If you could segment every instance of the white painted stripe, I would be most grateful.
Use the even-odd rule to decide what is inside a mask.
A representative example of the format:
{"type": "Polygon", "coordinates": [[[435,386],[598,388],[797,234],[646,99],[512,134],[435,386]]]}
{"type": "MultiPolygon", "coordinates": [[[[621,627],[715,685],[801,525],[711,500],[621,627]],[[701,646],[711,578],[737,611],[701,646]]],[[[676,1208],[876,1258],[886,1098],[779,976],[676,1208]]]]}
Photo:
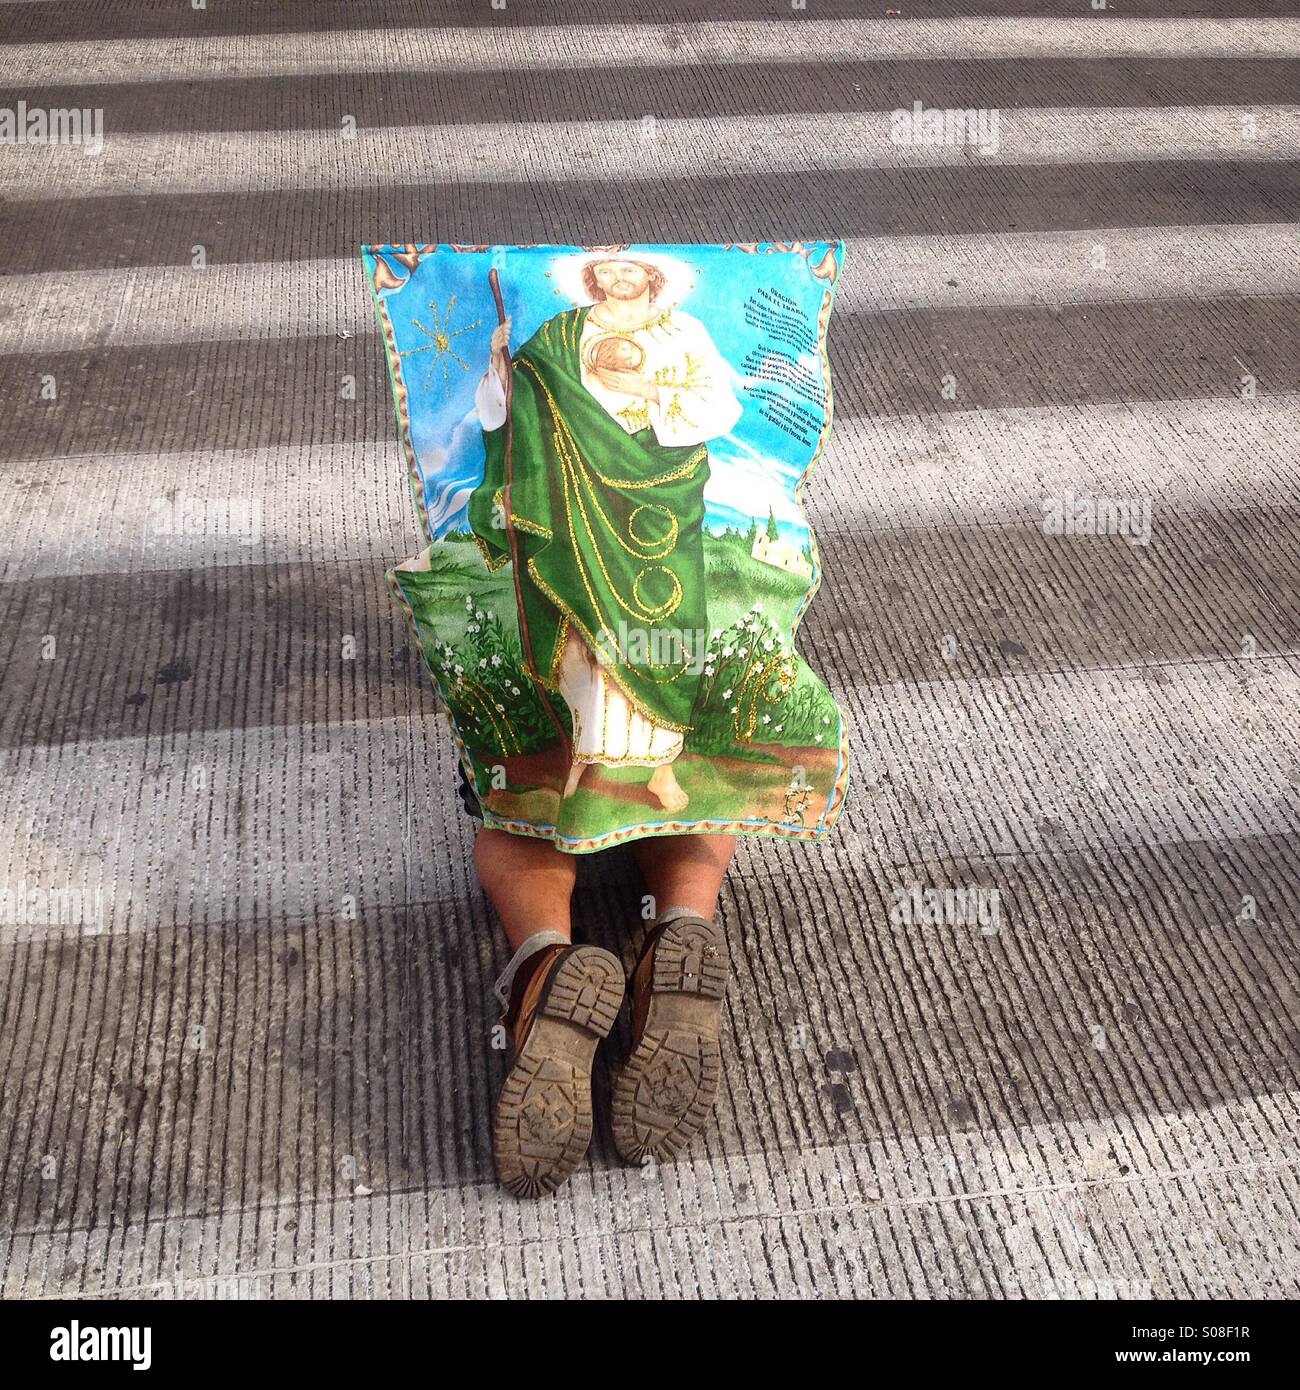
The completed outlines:
{"type": "Polygon", "coordinates": [[[346,139],[340,130],[114,134],[108,112],[103,149],[97,156],[72,145],[0,145],[0,195],[26,200],[130,194],[248,192],[383,187],[423,179],[440,183],[655,179],[994,163],[1012,165],[1218,159],[1255,160],[1300,157],[1300,106],[1255,107],[1021,108],[1000,112],[996,153],[983,154],[971,144],[902,144],[892,141],[890,112],[792,114],[758,127],[751,116],[659,119],[648,136],[641,120],[388,127],[360,130],[346,139]]]}
{"type": "MultiPolygon", "coordinates": [[[[99,909],[92,926],[103,931],[338,912],[349,895],[368,910],[450,898],[441,862],[466,863],[473,830],[456,806],[450,741],[433,717],[212,732],[17,749],[4,754],[5,794],[0,826],[0,887],[74,888],[99,909]]],[[[1158,683],[1144,669],[1079,670],[978,681],[863,683],[850,693],[850,710],[872,795],[848,819],[877,835],[872,858],[899,865],[949,857],[1075,852],[1113,847],[1293,832],[1300,819],[1300,789],[1279,749],[1290,746],[1300,697],[1300,668],[1280,656],[1252,660],[1163,664],[1158,683]]],[[[22,935],[27,927],[0,926],[0,941],[22,935]]],[[[55,933],[84,934],[76,922],[55,933]]]]}
{"type": "MultiPolygon", "coordinates": [[[[1236,398],[989,410],[889,418],[837,416],[829,446],[810,477],[804,498],[819,532],[1042,524],[1041,499],[1067,494],[1151,499],[1158,511],[1218,513],[1244,508],[1300,506],[1300,455],[1294,441],[1300,394],[1282,394],[1243,401],[1236,398]]],[[[9,463],[0,495],[0,528],[10,553],[0,577],[10,582],[75,575],[238,565],[362,561],[382,567],[415,551],[419,535],[396,437],[390,441],[344,446],[285,446],[270,449],[83,456],[9,463]],[[245,515],[255,504],[261,527],[254,538],[232,533],[228,517],[245,515]],[[178,531],[161,529],[180,506],[188,523],[178,531]]]]}
{"type": "Polygon", "coordinates": [[[860,313],[897,308],[1050,305],[1177,298],[1289,295],[1300,291],[1300,223],[1123,227],[1048,232],[857,238],[847,242],[844,275],[837,298],[837,309],[860,313]]]}
{"type": "Polygon", "coordinates": [[[48,895],[26,909],[27,920],[0,922],[0,942],[33,937],[95,935],[155,927],[170,922],[191,924],[344,911],[347,897],[367,911],[451,897],[445,863],[467,865],[472,834],[469,820],[456,806],[454,749],[440,718],[414,718],[213,732],[9,751],[3,755],[5,795],[0,815],[0,887],[16,902],[31,888],[48,895]],[[412,852],[412,826],[421,828],[418,852],[412,852]],[[68,808],[69,786],[76,786],[76,810],[68,808]],[[62,889],[79,896],[54,897],[62,889]]]}
{"type": "Polygon", "coordinates": [[[670,1181],[647,1181],[643,1169],[585,1165],[553,1195],[540,1217],[489,1179],[339,1198],[308,1185],[235,1211],[25,1233],[12,1237],[0,1293],[6,1299],[101,1297],[189,1298],[354,1296],[376,1262],[399,1261],[411,1268],[376,1276],[380,1285],[431,1298],[543,1298],[578,1290],[618,1297],[807,1297],[811,1291],[881,1298],[947,1297],[982,1285],[977,1277],[951,1268],[952,1220],[960,1220],[961,1243],[1000,1286],[1037,1298],[1176,1296],[1278,1297],[1280,1272],[1295,1268],[1300,1241],[1291,1189],[1300,1093],[1281,1090],[1165,1113],[1126,1113],[943,1133],[905,1124],[864,1140],[790,1150],[774,1146],[675,1162],[670,1181]],[[556,1276],[535,1258],[540,1235],[581,1282],[556,1276]],[[700,1242],[699,1260],[661,1257],[688,1233],[700,1242]],[[757,1226],[783,1256],[773,1261],[747,1228],[757,1226]],[[1231,1210],[1233,1240],[1222,1239],[1226,1211],[1231,1210]],[[737,1280],[733,1251],[749,1266],[737,1280]]]}
{"type": "MultiPolygon", "coordinates": [[[[1294,444],[1300,394],[1282,393],[1245,400],[1230,395],[1223,398],[961,411],[887,418],[837,416],[825,454],[811,473],[804,501],[818,533],[1043,524],[1043,499],[1076,495],[1149,500],[1156,520],[1168,513],[1220,513],[1258,507],[1300,506],[1300,452],[1294,444]]],[[[1236,368],[1225,360],[1225,376],[1236,368]]]]}
{"type": "MultiPolygon", "coordinates": [[[[1150,299],[1291,295],[1300,292],[1300,224],[1115,228],[1082,231],[862,238],[849,240],[837,301],[837,312],[862,314],[901,308],[1058,305],[1150,299]]],[[[0,356],[188,341],[234,341],[377,331],[359,257],[209,266],[202,270],[174,266],[44,273],[0,279],[0,356]]]]}
{"type": "Polygon", "coordinates": [[[1000,58],[1101,58],[1127,55],[1224,58],[1300,56],[1300,20],[1253,18],[1211,20],[1116,18],[812,19],[781,21],[533,26],[518,22],[511,11],[498,28],[467,29],[427,27],[277,34],[19,43],[5,48],[3,63],[27,88],[75,83],[111,83],[351,72],[453,72],[597,67],[604,72],[622,65],[679,67],[845,60],[1000,58]]]}
{"type": "Polygon", "coordinates": [[[0,533],[7,537],[0,579],[11,581],[90,573],[124,573],[232,565],[371,561],[378,567],[402,560],[416,550],[419,525],[405,480],[405,465],[394,427],[391,440],[345,445],[293,445],[253,450],[201,450],[171,453],[95,455],[7,464],[0,496],[0,533]],[[17,480],[39,481],[39,486],[14,486],[17,480]]]}

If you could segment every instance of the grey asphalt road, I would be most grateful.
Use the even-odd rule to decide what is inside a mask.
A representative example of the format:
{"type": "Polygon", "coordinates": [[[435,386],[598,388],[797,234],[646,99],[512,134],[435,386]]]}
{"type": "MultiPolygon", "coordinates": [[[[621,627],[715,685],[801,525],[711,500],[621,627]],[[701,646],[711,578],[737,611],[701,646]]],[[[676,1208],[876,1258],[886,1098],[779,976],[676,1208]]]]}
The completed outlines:
{"type": "MultiPolygon", "coordinates": [[[[669,4],[650,22],[627,0],[453,4],[4,0],[0,5],[0,108],[101,108],[104,150],[0,144],[0,1295],[150,1297],[1295,1297],[1300,1291],[1300,103],[1300,4],[1245,0],[921,3],[669,4]],[[800,643],[853,719],[856,780],[839,832],[825,847],[743,844],[721,906],[738,969],[726,1009],[726,1075],[714,1126],[671,1168],[624,1169],[601,1124],[586,1169],[553,1198],[521,1204],[494,1186],[487,1116],[505,1061],[491,1046],[490,982],[506,957],[468,863],[472,828],[456,807],[452,751],[382,570],[417,547],[383,364],[355,248],[365,241],[750,240],[834,237],[849,245],[832,345],[836,432],[807,492],[828,575],[800,643]],[[914,105],[998,112],[999,150],[893,145],[888,113],[914,105]],[[1071,497],[1127,500],[1150,533],[1052,534],[1044,510],[1071,497]],[[913,883],[941,894],[978,886],[997,913],[981,922],[904,920],[913,883]]],[[[634,960],[640,888],[624,853],[583,861],[577,933],[634,960]]],[[[597,1071],[598,1103],[627,1033],[597,1071]]]]}

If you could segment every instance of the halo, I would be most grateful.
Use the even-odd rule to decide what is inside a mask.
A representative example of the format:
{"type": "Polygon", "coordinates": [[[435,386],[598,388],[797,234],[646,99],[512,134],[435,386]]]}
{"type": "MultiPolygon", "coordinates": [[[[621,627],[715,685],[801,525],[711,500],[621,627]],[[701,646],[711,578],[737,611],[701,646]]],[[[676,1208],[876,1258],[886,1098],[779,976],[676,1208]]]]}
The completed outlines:
{"type": "Polygon", "coordinates": [[[654,301],[654,307],[659,310],[673,307],[695,288],[695,271],[687,262],[661,252],[630,248],[610,251],[586,251],[577,254],[567,253],[551,262],[550,270],[553,284],[560,294],[575,305],[590,305],[592,301],[583,284],[582,272],[586,266],[604,260],[625,259],[655,266],[663,275],[666,284],[654,301]]]}

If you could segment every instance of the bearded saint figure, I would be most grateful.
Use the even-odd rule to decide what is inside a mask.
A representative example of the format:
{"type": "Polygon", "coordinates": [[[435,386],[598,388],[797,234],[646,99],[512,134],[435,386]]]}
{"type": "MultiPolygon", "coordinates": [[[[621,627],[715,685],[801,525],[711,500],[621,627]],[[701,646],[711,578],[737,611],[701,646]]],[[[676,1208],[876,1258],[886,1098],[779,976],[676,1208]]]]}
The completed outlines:
{"type": "Polygon", "coordinates": [[[567,703],[572,723],[572,761],[563,795],[572,796],[591,764],[648,768],[647,789],[667,812],[681,811],[689,801],[673,770],[689,726],[699,680],[707,613],[703,542],[704,488],[709,476],[708,440],[729,433],[741,414],[725,364],[703,325],[668,302],[664,269],[646,259],[605,256],[582,266],[582,284],[589,303],[551,316],[510,359],[508,319],[492,332],[490,365],[476,391],[476,409],[485,434],[485,476],[469,500],[469,522],[491,569],[511,558],[504,518],[506,383],[511,380],[511,520],[519,551],[522,608],[538,680],[567,703]],[[638,643],[613,639],[628,632],[642,636],[638,643]]]}

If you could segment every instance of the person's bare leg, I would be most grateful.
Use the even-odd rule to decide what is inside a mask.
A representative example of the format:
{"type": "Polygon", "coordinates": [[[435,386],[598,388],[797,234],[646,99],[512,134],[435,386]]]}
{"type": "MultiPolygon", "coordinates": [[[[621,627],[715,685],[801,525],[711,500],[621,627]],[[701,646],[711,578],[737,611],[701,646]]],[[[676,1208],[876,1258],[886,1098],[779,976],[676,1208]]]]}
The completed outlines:
{"type": "Polygon", "coordinates": [[[634,851],[648,890],[655,901],[655,916],[670,906],[685,907],[705,918],[714,916],[721,884],[734,853],[736,841],[735,836],[701,835],[649,837],[635,842],[634,851]]]}
{"type": "Polygon", "coordinates": [[[474,864],[487,896],[500,919],[511,948],[517,949],[528,937],[543,930],[555,930],[571,936],[570,903],[576,876],[575,857],[561,852],[548,842],[489,828],[480,828],[474,846],[474,864]]]}

